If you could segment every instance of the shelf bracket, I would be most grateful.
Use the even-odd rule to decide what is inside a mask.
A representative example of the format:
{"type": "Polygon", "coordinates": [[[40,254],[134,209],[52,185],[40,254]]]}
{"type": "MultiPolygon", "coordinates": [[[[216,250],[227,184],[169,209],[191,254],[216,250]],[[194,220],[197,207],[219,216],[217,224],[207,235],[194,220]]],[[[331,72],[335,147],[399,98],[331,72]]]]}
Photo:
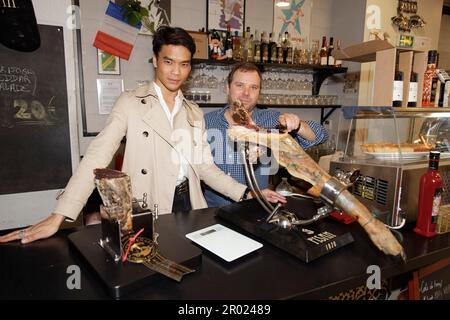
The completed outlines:
{"type": "Polygon", "coordinates": [[[321,112],[320,123],[322,126],[324,123],[338,107],[332,107],[331,110],[329,110],[325,115],[325,108],[321,108],[321,112]]]}

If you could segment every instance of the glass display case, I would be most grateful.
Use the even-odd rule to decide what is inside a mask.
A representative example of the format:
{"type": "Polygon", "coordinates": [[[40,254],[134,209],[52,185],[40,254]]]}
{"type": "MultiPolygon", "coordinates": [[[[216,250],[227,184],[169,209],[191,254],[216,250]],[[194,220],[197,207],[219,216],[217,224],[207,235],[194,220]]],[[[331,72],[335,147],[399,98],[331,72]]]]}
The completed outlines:
{"type": "Polygon", "coordinates": [[[401,228],[406,222],[415,222],[417,215],[419,184],[421,175],[426,172],[428,165],[428,155],[430,150],[437,150],[441,151],[439,170],[444,182],[445,189],[442,199],[442,205],[450,203],[450,196],[448,190],[450,183],[450,109],[440,108],[405,108],[383,107],[342,107],[339,123],[337,150],[342,151],[342,157],[330,163],[330,174],[340,176],[353,176],[353,182],[348,189],[374,213],[376,217],[392,228],[401,228]]]}

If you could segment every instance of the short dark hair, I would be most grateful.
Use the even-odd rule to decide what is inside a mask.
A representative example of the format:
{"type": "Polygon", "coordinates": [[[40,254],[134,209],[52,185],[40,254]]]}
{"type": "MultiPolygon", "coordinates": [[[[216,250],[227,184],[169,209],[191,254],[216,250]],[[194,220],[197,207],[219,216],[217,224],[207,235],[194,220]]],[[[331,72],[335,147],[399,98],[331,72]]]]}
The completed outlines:
{"type": "Polygon", "coordinates": [[[194,41],[192,37],[183,29],[178,27],[160,26],[154,35],[152,45],[153,43],[153,51],[155,56],[157,57],[163,45],[179,45],[183,46],[188,49],[191,53],[191,59],[196,51],[196,46],[194,41]]]}
{"type": "Polygon", "coordinates": [[[253,63],[249,62],[240,62],[233,65],[232,69],[229,74],[228,77],[227,82],[228,80],[228,85],[230,85],[233,79],[234,75],[237,71],[246,72],[253,71],[257,72],[257,73],[262,83],[262,77],[260,69],[253,63]]]}

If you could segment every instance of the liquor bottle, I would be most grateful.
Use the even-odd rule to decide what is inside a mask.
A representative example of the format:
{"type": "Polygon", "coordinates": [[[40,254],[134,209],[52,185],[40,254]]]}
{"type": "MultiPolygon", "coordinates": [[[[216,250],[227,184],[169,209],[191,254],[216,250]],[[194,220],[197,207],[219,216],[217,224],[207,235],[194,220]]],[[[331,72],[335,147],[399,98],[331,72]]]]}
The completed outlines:
{"type": "Polygon", "coordinates": [[[235,31],[235,33],[232,39],[233,43],[233,60],[240,61],[242,61],[242,52],[241,37],[239,37],[238,32],[239,31],[235,31]]]}
{"type": "Polygon", "coordinates": [[[277,54],[276,50],[277,44],[274,40],[273,37],[273,33],[270,33],[269,36],[269,63],[276,63],[277,55],[275,54],[277,54]]]}
{"type": "Polygon", "coordinates": [[[400,107],[402,106],[403,96],[403,72],[399,70],[399,53],[397,50],[396,56],[395,71],[393,85],[392,106],[396,107],[400,107]]]}
{"type": "Polygon", "coordinates": [[[281,33],[279,33],[279,35],[277,45],[276,52],[277,50],[277,57],[276,62],[279,63],[283,63],[283,50],[282,46],[283,38],[281,33]]]}
{"type": "Polygon", "coordinates": [[[245,32],[244,32],[242,41],[241,45],[242,49],[242,58],[244,62],[247,62],[248,60],[248,52],[247,47],[248,49],[248,44],[250,36],[250,27],[247,27],[245,32]]]}
{"type": "Polygon", "coordinates": [[[431,106],[433,106],[437,107],[438,105],[439,96],[440,92],[440,82],[438,77],[439,67],[439,55],[437,52],[436,59],[436,68],[433,76],[432,81],[430,96],[430,102],[431,106]]]}
{"type": "Polygon", "coordinates": [[[233,44],[230,25],[227,25],[227,30],[224,42],[224,48],[226,57],[230,60],[233,58],[233,44]]]}
{"type": "Polygon", "coordinates": [[[255,33],[254,38],[252,44],[253,49],[253,53],[254,57],[252,62],[257,63],[261,62],[260,59],[260,43],[261,45],[260,36],[258,30],[255,30],[255,33]]]}
{"type": "Polygon", "coordinates": [[[430,50],[428,53],[428,58],[427,67],[424,76],[423,84],[422,99],[422,107],[428,107],[432,106],[431,103],[431,97],[432,81],[436,71],[436,67],[437,51],[435,50],[430,50]]]}
{"type": "Polygon", "coordinates": [[[293,54],[294,54],[292,45],[290,39],[290,35],[286,30],[285,35],[285,57],[285,63],[290,64],[294,63],[293,62],[293,54]]]}
{"type": "Polygon", "coordinates": [[[322,46],[319,53],[320,65],[327,65],[327,58],[328,56],[327,51],[328,53],[327,46],[326,38],[327,37],[323,36],[322,41],[322,46]]]}
{"type": "Polygon", "coordinates": [[[327,57],[327,65],[332,66],[336,65],[335,64],[335,60],[332,54],[333,52],[334,47],[333,40],[334,42],[333,37],[330,37],[330,40],[328,48],[327,57]]]}
{"type": "Polygon", "coordinates": [[[443,189],[443,182],[438,170],[440,151],[431,151],[429,157],[429,164],[428,171],[424,174],[422,176],[420,180],[419,195],[418,212],[416,225],[414,232],[426,237],[432,237],[436,235],[436,225],[438,217],[443,189]]]}
{"type": "Polygon", "coordinates": [[[418,74],[413,70],[414,64],[414,54],[413,57],[411,69],[410,80],[409,86],[408,101],[407,106],[410,107],[416,107],[417,105],[418,85],[418,74]]]}
{"type": "Polygon", "coordinates": [[[268,63],[269,61],[269,41],[267,38],[267,32],[265,31],[263,31],[261,38],[260,52],[261,56],[260,61],[263,63],[268,63]]]}
{"type": "Polygon", "coordinates": [[[249,40],[248,38],[247,47],[247,56],[248,62],[252,62],[254,61],[253,44],[253,34],[251,34],[249,40]]]}
{"type": "Polygon", "coordinates": [[[287,59],[289,44],[289,35],[288,31],[285,31],[284,34],[281,45],[283,53],[283,59],[282,63],[287,63],[287,59]]]}
{"type": "MultiPolygon", "coordinates": [[[[342,65],[342,60],[340,60],[336,59],[335,62],[335,66],[337,67],[341,67],[342,65]]],[[[337,42],[337,50],[340,50],[341,48],[340,39],[338,39],[337,42]]]]}

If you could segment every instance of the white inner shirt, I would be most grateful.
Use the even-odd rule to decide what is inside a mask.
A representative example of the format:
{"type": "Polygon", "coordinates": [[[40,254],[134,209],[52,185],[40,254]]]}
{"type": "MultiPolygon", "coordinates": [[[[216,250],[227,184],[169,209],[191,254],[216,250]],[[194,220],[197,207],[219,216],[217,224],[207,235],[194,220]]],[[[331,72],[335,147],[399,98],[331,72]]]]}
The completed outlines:
{"type": "MultiPolygon", "coordinates": [[[[179,111],[180,111],[182,106],[183,96],[180,90],[175,98],[175,103],[172,112],[170,110],[162,94],[161,88],[154,82],[153,83],[154,87],[158,97],[158,99],[166,115],[172,129],[173,129],[173,124],[174,118],[179,111]]],[[[188,176],[188,168],[189,164],[183,155],[182,155],[180,149],[179,151],[176,144],[174,149],[177,151],[179,159],[180,167],[176,183],[177,186],[184,181],[188,176]]]]}

